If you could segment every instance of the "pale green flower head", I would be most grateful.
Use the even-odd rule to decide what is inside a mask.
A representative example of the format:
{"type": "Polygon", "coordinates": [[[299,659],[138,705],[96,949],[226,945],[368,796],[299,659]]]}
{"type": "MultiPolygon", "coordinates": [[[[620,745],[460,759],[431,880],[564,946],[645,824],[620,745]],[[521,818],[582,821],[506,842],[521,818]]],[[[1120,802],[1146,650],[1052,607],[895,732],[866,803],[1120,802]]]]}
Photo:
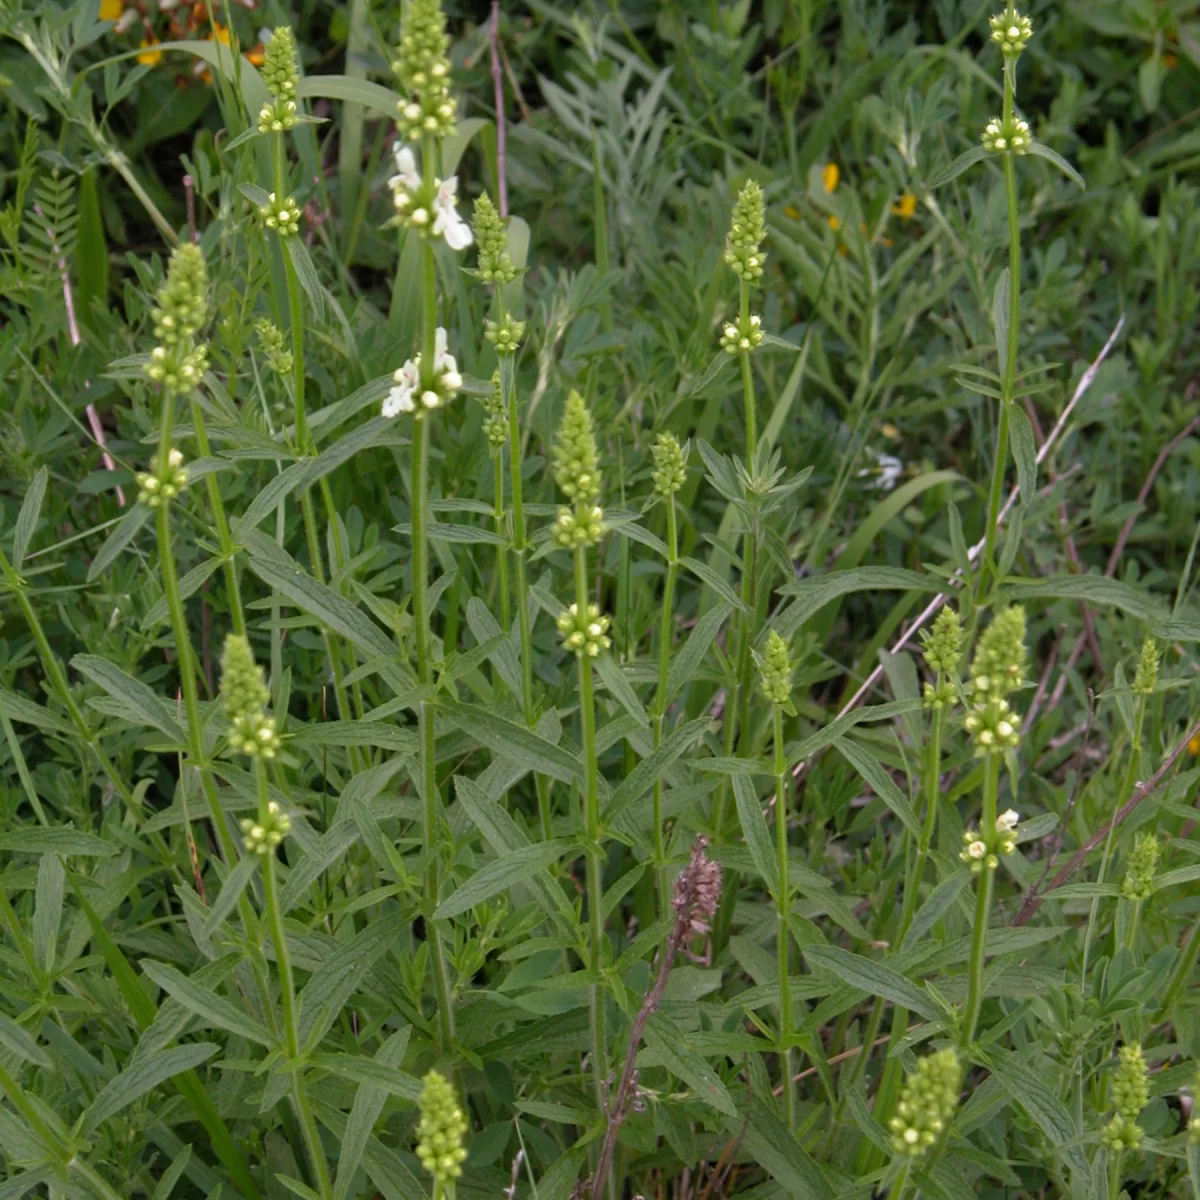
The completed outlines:
{"type": "Polygon", "coordinates": [[[276,232],[281,237],[295,236],[299,232],[300,208],[293,197],[278,198],[276,192],[270,192],[267,203],[260,206],[258,212],[265,227],[276,232]]]}
{"type": "Polygon", "coordinates": [[[285,348],[284,334],[272,322],[265,318],[257,320],[254,327],[256,336],[270,370],[281,376],[286,376],[291,373],[293,365],[292,353],[285,348]]]}
{"type": "Polygon", "coordinates": [[[1157,684],[1159,664],[1159,654],[1157,645],[1153,638],[1146,638],[1142,646],[1133,686],[1133,690],[1136,694],[1148,696],[1154,693],[1157,684]]]}
{"type": "Polygon", "coordinates": [[[1011,153],[1022,155],[1027,154],[1032,143],[1032,135],[1028,122],[1015,114],[1006,120],[1001,117],[995,117],[990,120],[981,136],[981,142],[988,151],[995,153],[1011,153]]]}
{"type": "Polygon", "coordinates": [[[279,739],[275,722],[265,711],[271,697],[262,670],[256,663],[248,640],[243,636],[231,634],[226,639],[222,657],[221,697],[230,723],[230,744],[232,749],[252,757],[273,758],[278,751],[279,739]]]}
{"type": "Polygon", "coordinates": [[[160,462],[158,454],[152,457],[150,471],[137,473],[136,480],[139,486],[139,502],[153,509],[168,504],[187,486],[188,472],[181,452],[175,448],[171,448],[165,463],[160,462]]]}
{"type": "Polygon", "coordinates": [[[906,1078],[894,1117],[890,1121],[893,1148],[899,1153],[914,1158],[924,1154],[938,1138],[957,1107],[962,1078],[962,1069],[955,1049],[947,1048],[918,1060],[915,1070],[906,1078]]]}
{"type": "Polygon", "coordinates": [[[573,389],[568,395],[553,449],[553,470],[556,483],[566,496],[578,504],[594,504],[600,499],[601,483],[598,450],[591,416],[583,397],[573,389]]]}
{"type": "Polygon", "coordinates": [[[776,707],[785,707],[790,703],[791,693],[792,665],[787,643],[777,631],[772,629],[768,634],[761,657],[760,668],[761,689],[764,695],[776,707]]]}
{"type": "Polygon", "coordinates": [[[467,1154],[462,1142],[468,1125],[449,1082],[438,1071],[430,1071],[424,1078],[419,1104],[420,1117],[417,1129],[418,1139],[416,1155],[424,1168],[440,1186],[454,1182],[462,1173],[462,1164],[467,1154]]]}
{"type": "Polygon", "coordinates": [[[1126,1044],[1118,1050],[1118,1062],[1112,1084],[1112,1100],[1115,1112],[1135,1122],[1149,1101],[1148,1071],[1141,1046],[1137,1044],[1126,1044]]]}
{"type": "Polygon", "coordinates": [[[1033,30],[1031,19],[1019,13],[1015,6],[1009,5],[1003,12],[992,16],[990,20],[990,38],[993,43],[997,44],[1006,58],[1014,58],[1022,52],[1032,38],[1033,30]]]}
{"type": "Polygon", "coordinates": [[[610,625],[610,618],[602,613],[597,605],[590,602],[582,613],[577,604],[572,604],[557,617],[557,627],[566,649],[581,657],[596,657],[611,646],[611,639],[607,636],[610,625]]]}
{"type": "Polygon", "coordinates": [[[1121,887],[1121,894],[1125,899],[1136,902],[1146,901],[1153,893],[1153,882],[1157,866],[1160,848],[1156,836],[1152,833],[1143,833],[1137,835],[1121,887]]]}
{"type": "Polygon", "coordinates": [[[518,270],[511,260],[507,248],[507,234],[504,223],[489,195],[484,191],[474,202],[473,223],[474,233],[479,249],[477,274],[487,284],[503,284],[509,282],[517,276],[518,270]]]}
{"type": "Polygon", "coordinates": [[[496,348],[497,354],[503,357],[512,356],[519,348],[525,329],[525,322],[514,318],[508,313],[500,322],[485,320],[485,339],[496,348]]]}
{"type": "Polygon", "coordinates": [[[296,49],[293,33],[289,26],[283,25],[275,28],[264,50],[264,58],[260,73],[268,90],[276,100],[295,100],[299,76],[296,49]]]}
{"type": "Polygon", "coordinates": [[[687,472],[686,454],[674,434],[664,431],[657,436],[651,448],[652,457],[655,465],[652,475],[655,492],[664,497],[677,493],[685,485],[687,472]]]}
{"type": "Polygon", "coordinates": [[[404,140],[415,141],[426,135],[444,137],[454,133],[456,109],[449,88],[450,62],[448,56],[450,41],[446,31],[440,0],[410,0],[404,12],[397,57],[391,66],[407,98],[399,103],[398,127],[404,140]]]}
{"type": "Polygon", "coordinates": [[[166,278],[156,296],[156,306],[152,313],[155,337],[161,346],[169,348],[195,337],[204,324],[208,313],[207,289],[208,281],[206,263],[202,252],[196,244],[188,242],[180,245],[171,253],[166,278]]]}
{"type": "Polygon", "coordinates": [[[964,635],[960,616],[954,608],[947,603],[938,615],[931,629],[921,631],[922,650],[925,661],[931,671],[950,676],[955,674],[961,660],[964,635]]]}
{"type": "Polygon", "coordinates": [[[499,370],[495,370],[492,377],[490,390],[483,403],[486,414],[483,427],[485,435],[494,453],[500,451],[508,441],[509,433],[508,417],[501,387],[499,370]]]}
{"type": "Polygon", "coordinates": [[[761,327],[761,317],[756,314],[751,314],[743,320],[740,316],[734,321],[725,323],[720,339],[720,344],[727,354],[733,355],[742,352],[749,352],[760,346],[764,338],[764,333],[761,327]]]}
{"type": "Polygon", "coordinates": [[[975,696],[1004,696],[1023,685],[1027,654],[1025,645],[1026,619],[1024,608],[1014,604],[999,611],[981,636],[971,666],[971,689],[975,696]]]}
{"type": "Polygon", "coordinates": [[[284,840],[291,828],[290,818],[275,801],[268,801],[265,814],[257,818],[245,818],[238,822],[244,837],[246,853],[264,856],[270,854],[284,840]]]}
{"type": "Polygon", "coordinates": [[[750,179],[741,190],[733,208],[731,227],[726,244],[725,261],[743,282],[752,283],[761,278],[766,257],[760,246],[766,237],[765,222],[765,206],[762,190],[756,181],[750,179]]]}
{"type": "Polygon", "coordinates": [[[597,504],[588,505],[577,503],[575,507],[560,506],[553,529],[554,538],[559,545],[569,549],[594,545],[600,541],[605,531],[603,508],[597,504]]]}

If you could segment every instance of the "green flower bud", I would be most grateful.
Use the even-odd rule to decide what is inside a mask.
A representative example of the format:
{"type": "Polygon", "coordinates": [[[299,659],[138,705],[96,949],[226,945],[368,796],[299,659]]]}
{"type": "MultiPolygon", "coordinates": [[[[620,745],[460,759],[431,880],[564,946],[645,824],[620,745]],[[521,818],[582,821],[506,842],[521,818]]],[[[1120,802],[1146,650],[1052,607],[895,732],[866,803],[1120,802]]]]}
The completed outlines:
{"type": "Polygon", "coordinates": [[[973,704],[972,710],[964,719],[964,727],[976,743],[976,757],[991,753],[1001,754],[1019,745],[1019,722],[1016,714],[1012,712],[1008,701],[994,697],[985,698],[973,704]]]}
{"type": "Polygon", "coordinates": [[[172,252],[165,281],[156,295],[156,306],[152,313],[155,338],[162,347],[173,347],[194,337],[202,327],[207,317],[207,298],[208,278],[205,260],[200,249],[196,244],[188,242],[181,245],[172,252]]]}
{"type": "Polygon", "coordinates": [[[582,546],[594,545],[600,541],[605,530],[603,509],[598,505],[577,505],[575,509],[563,506],[559,508],[553,531],[555,539],[560,546],[571,549],[582,546]]]}
{"type": "Polygon", "coordinates": [[[403,139],[414,141],[427,134],[444,138],[454,132],[456,111],[449,89],[450,62],[448,56],[450,41],[445,29],[445,19],[439,0],[410,0],[403,17],[397,57],[392,66],[397,79],[408,98],[399,104],[398,126],[403,139]]]}
{"type": "Polygon", "coordinates": [[[500,356],[512,356],[518,349],[525,330],[525,323],[506,314],[502,322],[485,321],[485,339],[494,346],[500,356]]]}
{"type": "Polygon", "coordinates": [[[462,1143],[467,1127],[466,1120],[448,1081],[436,1071],[430,1071],[424,1078],[419,1104],[420,1115],[416,1155],[424,1168],[440,1186],[451,1183],[462,1174],[462,1163],[467,1155],[462,1143]]]}
{"type": "Polygon", "coordinates": [[[759,659],[761,689],[767,700],[777,707],[785,707],[790,701],[792,668],[788,645],[776,630],[772,629],[768,634],[763,651],[759,659]]]}
{"type": "Polygon", "coordinates": [[[1022,685],[1027,656],[1025,647],[1026,625],[1025,610],[1020,606],[1010,606],[997,613],[981,637],[972,662],[970,686],[975,697],[1005,696],[1022,685]]]}
{"type": "Polygon", "coordinates": [[[652,476],[655,491],[661,496],[665,497],[681,490],[686,480],[687,473],[685,449],[681,447],[675,435],[669,432],[662,432],[657,437],[651,449],[655,467],[652,476]]]}
{"type": "Polygon", "coordinates": [[[507,410],[501,388],[500,374],[498,370],[493,373],[491,381],[491,390],[483,402],[486,414],[483,428],[488,441],[494,452],[500,451],[509,439],[509,426],[507,410]]]}
{"type": "Polygon", "coordinates": [[[586,612],[581,614],[576,603],[572,604],[560,614],[557,620],[557,628],[562,637],[565,648],[580,656],[596,657],[602,650],[606,650],[612,645],[607,633],[610,626],[610,619],[602,614],[597,604],[588,604],[586,612]]]}
{"type": "Polygon", "coordinates": [[[1007,121],[999,117],[991,118],[981,136],[982,143],[987,150],[994,153],[1011,152],[1021,156],[1027,153],[1033,140],[1028,122],[1014,114],[1007,121]]]}
{"type": "Polygon", "coordinates": [[[474,202],[473,229],[479,252],[477,275],[487,284],[504,284],[515,278],[518,273],[507,252],[507,235],[504,223],[488,194],[484,191],[474,202]]]}
{"type": "Polygon", "coordinates": [[[285,349],[284,334],[271,322],[264,318],[255,322],[255,332],[270,370],[281,376],[288,376],[292,372],[294,361],[291,352],[285,349]]]}
{"type": "Polygon", "coordinates": [[[153,509],[167,504],[187,486],[188,476],[182,453],[177,449],[171,448],[166,464],[160,463],[159,456],[152,457],[150,472],[138,472],[136,480],[139,486],[139,502],[153,509]]]}
{"type": "Polygon", "coordinates": [[[1019,821],[1019,814],[1011,808],[997,816],[994,829],[989,832],[969,829],[963,832],[964,849],[960,853],[960,860],[969,864],[975,874],[986,868],[993,871],[999,864],[999,856],[1013,853],[1016,846],[1015,831],[1019,821]]]}
{"type": "Polygon", "coordinates": [[[259,818],[243,818],[239,824],[244,836],[246,853],[262,856],[269,854],[284,840],[291,827],[290,817],[282,811],[276,801],[268,801],[265,815],[259,818]]]}
{"type": "Polygon", "coordinates": [[[761,326],[761,317],[757,315],[749,315],[744,321],[740,316],[737,321],[724,324],[720,342],[721,347],[730,355],[751,351],[761,344],[764,336],[761,326]]]}
{"type": "Polygon", "coordinates": [[[957,697],[954,685],[950,680],[940,677],[937,683],[925,682],[923,693],[923,705],[925,709],[937,711],[953,706],[957,697]]]}
{"type": "Polygon", "coordinates": [[[921,637],[924,659],[930,670],[952,677],[957,670],[962,655],[963,633],[961,619],[957,611],[948,604],[943,607],[930,630],[921,630],[921,637]]]}
{"type": "Polygon", "coordinates": [[[265,47],[261,76],[268,90],[275,99],[294,100],[299,76],[295,43],[293,33],[288,25],[276,27],[265,47]]]}
{"type": "Polygon", "coordinates": [[[166,390],[178,393],[187,392],[198,385],[208,365],[207,348],[204,344],[189,350],[178,344],[168,346],[155,346],[144,369],[149,379],[162,385],[166,390]]]}
{"type": "Polygon", "coordinates": [[[291,99],[281,98],[265,104],[260,110],[258,121],[259,132],[264,134],[288,131],[298,123],[296,102],[291,99]]]}
{"type": "Polygon", "coordinates": [[[1112,1152],[1135,1149],[1140,1146],[1143,1132],[1140,1126],[1135,1122],[1116,1114],[1101,1131],[1101,1142],[1112,1152]]]}
{"type": "Polygon", "coordinates": [[[760,248],[766,236],[764,198],[760,186],[753,180],[749,180],[741,190],[733,208],[731,227],[726,244],[725,261],[742,280],[751,284],[762,277],[766,256],[760,248]]]}
{"type": "Polygon", "coordinates": [[[1157,684],[1159,664],[1159,655],[1157,646],[1153,638],[1146,638],[1143,644],[1135,676],[1133,687],[1135,694],[1148,696],[1154,693],[1157,684]]]}
{"type": "Polygon", "coordinates": [[[553,453],[553,467],[556,483],[566,496],[580,504],[593,504],[599,500],[601,487],[598,452],[591,415],[581,395],[573,389],[568,396],[556,438],[553,453]]]}
{"type": "Polygon", "coordinates": [[[1029,18],[1022,15],[1010,4],[1005,11],[990,18],[990,36],[992,41],[998,45],[1005,56],[1014,58],[1020,54],[1033,36],[1032,22],[1029,18]]]}
{"type": "Polygon", "coordinates": [[[934,1144],[956,1108],[962,1079],[962,1070],[955,1049],[947,1048],[918,1060],[915,1071],[906,1078],[895,1115],[889,1123],[893,1134],[892,1144],[897,1153],[913,1157],[921,1156],[934,1144]]]}
{"type": "Polygon", "coordinates": [[[273,758],[278,751],[279,741],[275,721],[264,712],[271,696],[261,669],[256,663],[248,640],[243,636],[230,634],[226,639],[222,660],[221,695],[230,724],[230,744],[232,749],[252,757],[273,758]]]}
{"type": "Polygon", "coordinates": [[[1137,1044],[1126,1044],[1118,1050],[1118,1062],[1111,1089],[1113,1106],[1117,1114],[1132,1122],[1136,1121],[1149,1101],[1148,1072],[1141,1046],[1137,1044]]]}
{"type": "Polygon", "coordinates": [[[1153,882],[1156,870],[1160,846],[1154,833],[1137,834],[1121,887],[1121,894],[1125,899],[1135,902],[1142,902],[1150,898],[1153,893],[1153,882]]]}
{"type": "Polygon", "coordinates": [[[265,227],[275,231],[282,237],[295,236],[299,231],[300,209],[293,197],[279,199],[273,191],[268,198],[268,202],[259,208],[259,215],[265,227]]]}

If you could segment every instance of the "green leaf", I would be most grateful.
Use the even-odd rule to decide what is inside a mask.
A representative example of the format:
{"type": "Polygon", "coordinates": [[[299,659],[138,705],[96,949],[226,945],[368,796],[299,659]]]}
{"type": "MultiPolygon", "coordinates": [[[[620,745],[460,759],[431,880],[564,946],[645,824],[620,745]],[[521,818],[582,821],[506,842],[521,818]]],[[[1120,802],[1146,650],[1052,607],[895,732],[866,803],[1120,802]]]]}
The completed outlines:
{"type": "Polygon", "coordinates": [[[21,1059],[45,1070],[54,1071],[54,1064],[47,1054],[41,1049],[27,1032],[7,1016],[0,1012],[0,1044],[21,1059]]]}
{"type": "Polygon", "coordinates": [[[749,1114],[743,1129],[741,1120],[731,1122],[727,1129],[731,1136],[740,1136],[742,1149],[796,1200],[834,1200],[834,1193],[819,1166],[805,1151],[800,1141],[781,1120],[773,1105],[756,1095],[751,1102],[749,1114]]]}
{"type": "Polygon", "coordinates": [[[1010,405],[1009,417],[1012,452],[1017,468],[1019,489],[1022,504],[1028,504],[1036,495],[1036,445],[1032,425],[1024,409],[1015,403],[1010,405]]]}
{"type": "Polygon", "coordinates": [[[152,1200],[169,1200],[176,1186],[189,1164],[192,1151],[191,1145],[186,1145],[176,1156],[169,1167],[164,1171],[155,1188],[152,1200]]]}
{"type": "Polygon", "coordinates": [[[888,773],[871,752],[859,743],[841,737],[833,744],[854,768],[863,780],[899,819],[914,837],[919,838],[921,834],[920,823],[908,800],[888,773]]]}
{"type": "Polygon", "coordinates": [[[709,719],[704,715],[673,730],[655,751],[641,760],[615,790],[604,810],[603,818],[605,823],[611,825],[625,809],[650,791],[655,781],[688,749],[698,741],[708,727],[709,719]]]}
{"type": "Polygon", "coordinates": [[[1006,598],[1013,600],[1028,599],[1048,599],[1079,600],[1098,605],[1112,606],[1156,626],[1166,621],[1166,612],[1148,591],[1109,577],[1088,574],[1084,575],[1059,575],[1038,579],[1008,577],[1003,584],[1006,598]]]}
{"type": "Polygon", "coordinates": [[[48,467],[42,466],[35,475],[29,486],[18,514],[14,529],[11,565],[16,572],[20,572],[28,546],[36,529],[48,482],[48,467]]]}
{"type": "Polygon", "coordinates": [[[51,1167],[35,1167],[12,1177],[0,1184],[0,1200],[19,1200],[27,1194],[31,1189],[48,1180],[51,1175],[51,1167]]]}
{"type": "Polygon", "coordinates": [[[771,622],[781,635],[789,641],[808,619],[828,603],[846,594],[874,590],[899,590],[923,592],[939,592],[946,587],[945,582],[933,576],[898,568],[867,566],[802,579],[778,588],[781,594],[794,597],[793,602],[771,622]]]}
{"type": "Polygon", "coordinates": [[[885,525],[906,509],[922,493],[931,488],[950,483],[961,478],[958,472],[951,470],[930,471],[897,487],[878,503],[858,526],[834,564],[834,571],[844,571],[857,566],[866,552],[885,525]]]}
{"type": "Polygon", "coordinates": [[[47,977],[52,977],[62,916],[65,878],[65,872],[61,859],[56,855],[41,856],[38,867],[35,895],[35,907],[32,928],[33,941],[36,957],[47,977]]]}
{"type": "Polygon", "coordinates": [[[439,705],[439,710],[445,712],[461,729],[500,756],[515,757],[528,762],[530,769],[563,782],[583,780],[582,765],[576,757],[566,750],[546,740],[524,726],[508,720],[484,708],[446,700],[439,705]]]}
{"type": "Polygon", "coordinates": [[[739,818],[747,846],[759,875],[763,878],[772,894],[778,898],[780,891],[778,866],[770,835],[760,802],[749,779],[744,775],[736,775],[733,779],[733,789],[739,818]]]}
{"type": "Polygon", "coordinates": [[[736,1117],[737,1110],[724,1084],[708,1062],[690,1046],[685,1032],[661,1011],[655,1011],[645,1028],[645,1044],[657,1061],[690,1087],[697,1098],[716,1110],[730,1117],[736,1117]]]}
{"type": "Polygon", "coordinates": [[[0,833],[0,849],[15,853],[59,855],[63,856],[108,857],[118,853],[118,846],[92,834],[66,827],[43,828],[27,827],[0,833]]]}
{"type": "Polygon", "coordinates": [[[669,669],[665,701],[669,704],[691,680],[699,669],[712,644],[733,607],[726,603],[717,603],[697,621],[687,640],[673,657],[669,669]]]}
{"type": "Polygon", "coordinates": [[[1011,276],[1009,268],[1005,267],[1000,273],[993,295],[993,323],[998,363],[1002,369],[1007,360],[1010,331],[1009,326],[1009,315],[1011,298],[1011,276]]]}
{"type": "Polygon", "coordinates": [[[690,571],[720,596],[725,603],[744,612],[748,612],[747,607],[728,582],[708,565],[690,557],[681,557],[678,564],[690,571]]]}
{"type": "Polygon", "coordinates": [[[621,665],[610,654],[603,654],[593,662],[599,678],[609,693],[634,719],[643,728],[649,728],[649,718],[636,692],[626,677],[621,665]]]}
{"type": "Polygon", "coordinates": [[[190,1043],[167,1049],[156,1050],[140,1058],[135,1054],[129,1065],[102,1088],[80,1118],[83,1132],[90,1132],[139,1098],[178,1074],[193,1069],[207,1060],[221,1048],[215,1043],[190,1043]]]}
{"type": "Polygon", "coordinates": [[[929,190],[933,191],[952,181],[962,174],[971,167],[987,158],[990,152],[980,144],[968,150],[959,156],[934,176],[928,183],[929,190]]]}
{"type": "Polygon", "coordinates": [[[342,1053],[313,1056],[312,1065],[355,1083],[379,1090],[385,1094],[399,1097],[416,1104],[419,1100],[422,1088],[420,1080],[388,1063],[360,1056],[342,1053]]]}
{"type": "Polygon", "coordinates": [[[142,505],[138,504],[130,508],[113,528],[88,568],[87,582],[91,583],[107,569],[127,547],[150,516],[150,509],[142,505]]]}
{"type": "Polygon", "coordinates": [[[473,595],[467,604],[467,622],[472,634],[480,644],[488,643],[501,634],[505,635],[504,640],[496,645],[489,653],[488,657],[513,696],[519,698],[523,693],[522,665],[517,652],[507,635],[508,631],[502,630],[483,600],[473,595]]]}
{"type": "Polygon", "coordinates": [[[833,946],[812,945],[803,948],[802,953],[812,968],[830,972],[849,985],[872,996],[881,996],[893,1003],[902,1006],[931,1020],[939,1020],[942,1015],[925,990],[909,980],[889,966],[833,946]]]}
{"type": "Polygon", "coordinates": [[[392,121],[396,118],[402,97],[392,90],[366,80],[344,75],[317,74],[304,77],[297,82],[296,93],[298,99],[324,98],[357,103],[392,121]]]}
{"type": "Polygon", "coordinates": [[[1078,185],[1081,189],[1086,190],[1086,185],[1085,181],[1078,171],[1073,167],[1060,155],[1049,147],[1039,142],[1033,141],[1028,149],[1031,153],[1050,162],[1061,172],[1078,185]]]}
{"type": "Polygon", "coordinates": [[[322,1200],[320,1194],[299,1180],[281,1173],[276,1173],[273,1178],[289,1191],[303,1200],[322,1200]]]}
{"type": "Polygon", "coordinates": [[[186,739],[169,706],[148,686],[105,659],[94,655],[80,654],[71,659],[71,665],[93,683],[100,687],[118,703],[126,720],[155,727],[176,743],[184,743],[186,739]]]}
{"type": "Polygon", "coordinates": [[[556,862],[572,847],[570,842],[560,839],[534,844],[508,852],[502,857],[488,864],[469,878],[452,894],[440,903],[434,913],[434,918],[440,920],[455,917],[511,887],[536,875],[556,862]]]}
{"type": "Polygon", "coordinates": [[[49,710],[18,694],[0,686],[0,711],[13,721],[36,726],[44,732],[70,736],[75,732],[72,727],[49,710]]]}
{"type": "MultiPolygon", "coordinates": [[[[219,557],[210,557],[190,570],[179,581],[178,587],[180,599],[186,600],[196,593],[220,566],[222,561],[219,557]]],[[[169,618],[169,599],[164,593],[151,607],[142,618],[141,625],[142,630],[148,631],[169,618]]]]}
{"type": "Polygon", "coordinates": [[[202,933],[207,939],[212,936],[236,905],[247,885],[257,869],[259,860],[256,854],[245,854],[225,879],[204,923],[202,933]]]}
{"type": "Polygon", "coordinates": [[[273,1049],[277,1045],[274,1036],[265,1028],[227,1000],[190,979],[169,965],[146,959],[142,962],[143,970],[149,978],[186,1008],[208,1024],[273,1049]]]}
{"type": "Polygon", "coordinates": [[[968,870],[962,869],[949,876],[937,885],[924,903],[917,911],[902,944],[902,948],[914,946],[928,933],[940,918],[950,909],[959,893],[971,878],[968,870]]]}

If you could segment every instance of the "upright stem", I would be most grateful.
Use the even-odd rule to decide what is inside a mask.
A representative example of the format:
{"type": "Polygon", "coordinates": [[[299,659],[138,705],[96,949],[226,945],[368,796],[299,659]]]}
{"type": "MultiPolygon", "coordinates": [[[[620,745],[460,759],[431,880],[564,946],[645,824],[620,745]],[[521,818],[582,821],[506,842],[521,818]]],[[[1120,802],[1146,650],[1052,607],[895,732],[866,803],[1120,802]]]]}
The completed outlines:
{"type": "MultiPolygon", "coordinates": [[[[262,871],[264,902],[280,980],[280,991],[285,1047],[289,1061],[293,1099],[301,1125],[311,1166],[322,1200],[331,1200],[332,1184],[317,1125],[308,1099],[300,1063],[299,1029],[292,968],[277,887],[275,850],[263,854],[262,871]]],[[[255,762],[259,822],[264,825],[269,824],[267,775],[264,761],[259,757],[255,762]]]]}
{"type": "MultiPolygon", "coordinates": [[[[508,557],[508,547],[503,541],[497,548],[497,569],[500,615],[500,624],[507,638],[511,622],[511,600],[509,590],[508,557]]],[[[504,508],[504,478],[502,450],[497,450],[492,454],[494,482],[494,519],[497,535],[506,541],[506,516],[504,508]]]]}
{"type": "MultiPolygon", "coordinates": [[[[578,657],[582,755],[585,771],[583,806],[585,837],[587,844],[587,893],[591,970],[598,975],[604,968],[604,950],[605,936],[602,906],[604,860],[601,837],[595,709],[591,657],[581,652],[578,657]]],[[[598,1108],[604,1112],[604,1084],[607,1077],[607,1051],[603,988],[595,981],[589,991],[591,1051],[594,1084],[598,1108]]],[[[588,602],[588,580],[586,548],[579,545],[574,552],[576,603],[581,614],[586,614],[588,602]]]]}
{"type": "MultiPolygon", "coordinates": [[[[995,869],[988,866],[985,858],[978,879],[969,968],[969,987],[963,1023],[962,1044],[966,1047],[973,1039],[983,999],[984,970],[991,897],[994,883],[995,869]]],[[[990,839],[995,831],[1000,759],[998,754],[988,753],[984,761],[983,797],[980,831],[990,839]]]]}
{"type": "Polygon", "coordinates": [[[780,993],[780,1035],[781,1059],[784,1075],[785,1114],[789,1131],[794,1129],[796,1097],[792,1063],[793,1011],[790,982],[790,942],[789,919],[791,894],[788,843],[787,787],[787,767],[784,750],[782,709],[777,704],[773,706],[774,725],[773,730],[774,754],[777,869],[779,881],[777,950],[780,993]]]}
{"type": "Polygon", "coordinates": [[[896,1178],[889,1192],[889,1200],[902,1200],[907,1187],[908,1182],[911,1169],[911,1160],[907,1160],[903,1170],[896,1178]]]}
{"type": "MultiPolygon", "coordinates": [[[[667,691],[674,617],[673,601],[678,565],[678,538],[674,494],[666,496],[667,519],[668,558],[660,618],[657,683],[653,711],[653,749],[657,750],[662,743],[667,703],[667,691]]],[[[653,790],[653,822],[657,884],[661,917],[668,920],[671,915],[671,894],[667,870],[662,814],[662,776],[655,779],[653,790]]]]}

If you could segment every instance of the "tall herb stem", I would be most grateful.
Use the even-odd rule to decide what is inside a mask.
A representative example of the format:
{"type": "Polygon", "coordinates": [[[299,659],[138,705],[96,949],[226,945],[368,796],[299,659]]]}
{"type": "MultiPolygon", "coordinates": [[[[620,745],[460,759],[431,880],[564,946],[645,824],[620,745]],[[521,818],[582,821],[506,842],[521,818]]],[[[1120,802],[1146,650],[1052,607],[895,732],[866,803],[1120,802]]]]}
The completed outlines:
{"type": "MultiPolygon", "coordinates": [[[[667,537],[668,557],[660,617],[656,689],[653,710],[653,750],[657,750],[662,743],[668,699],[667,695],[674,616],[674,597],[678,568],[678,533],[674,493],[668,493],[665,499],[667,511],[667,537]]],[[[662,800],[663,783],[660,775],[655,780],[653,787],[653,823],[656,878],[661,918],[669,919],[671,912],[670,882],[666,866],[666,847],[663,833],[662,800]]]]}
{"type": "MultiPolygon", "coordinates": [[[[991,900],[996,868],[988,866],[985,860],[979,871],[971,943],[968,974],[968,994],[963,1018],[962,1045],[966,1046],[972,1041],[982,1005],[985,961],[991,900]]],[[[985,756],[982,801],[981,829],[991,832],[996,828],[998,786],[1001,756],[990,753],[985,756]]]]}
{"type": "Polygon", "coordinates": [[[773,708],[773,724],[777,866],[779,893],[777,898],[778,920],[777,948],[780,995],[780,1020],[779,1037],[784,1078],[785,1115],[789,1131],[795,1128],[796,1106],[796,1085],[794,1080],[792,1040],[794,1016],[790,980],[790,938],[789,919],[791,898],[789,853],[788,849],[787,766],[784,751],[783,710],[777,703],[773,708]]]}

